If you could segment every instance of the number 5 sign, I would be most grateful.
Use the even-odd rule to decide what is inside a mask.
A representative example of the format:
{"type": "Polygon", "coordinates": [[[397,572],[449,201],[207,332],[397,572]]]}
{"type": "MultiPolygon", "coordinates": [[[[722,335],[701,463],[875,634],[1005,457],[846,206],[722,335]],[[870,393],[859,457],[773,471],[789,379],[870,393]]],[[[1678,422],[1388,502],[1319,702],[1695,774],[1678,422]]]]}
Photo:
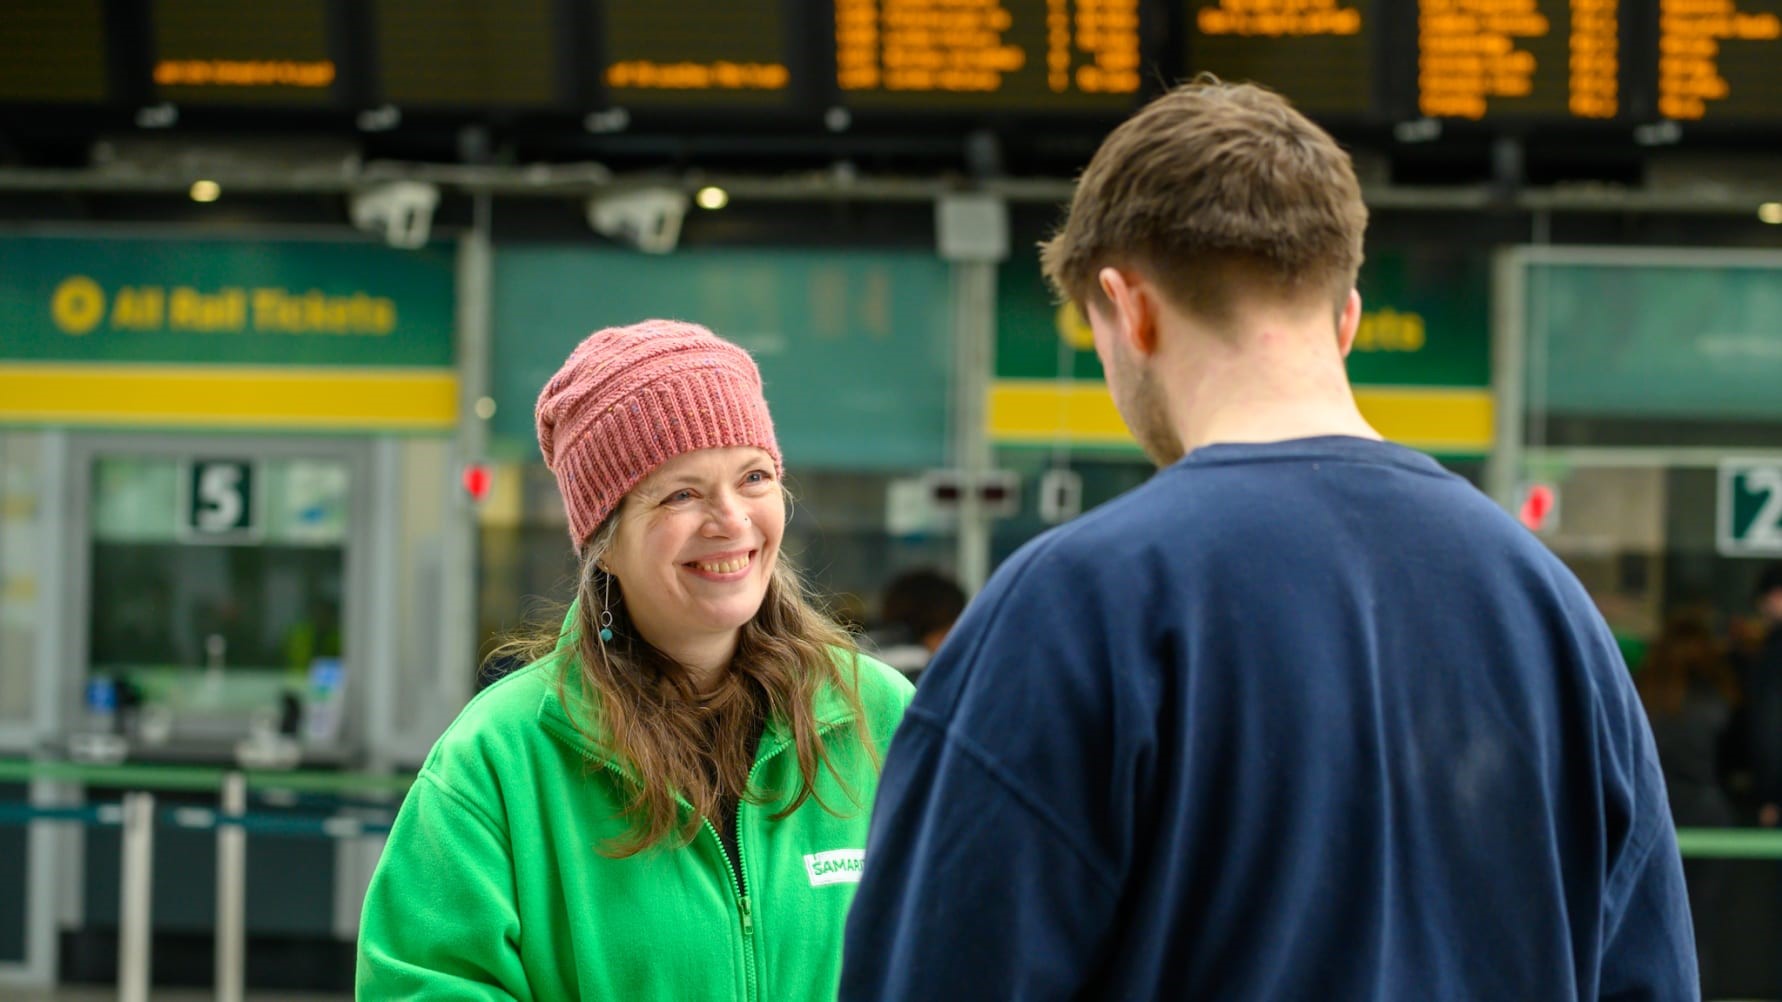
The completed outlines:
{"type": "Polygon", "coordinates": [[[191,461],[187,478],[182,527],[190,537],[251,536],[257,529],[256,467],[252,461],[202,459],[191,461]]]}
{"type": "Polygon", "coordinates": [[[1782,459],[1772,460],[1727,460],[1720,465],[1717,501],[1717,551],[1724,556],[1782,555],[1782,459]]]}

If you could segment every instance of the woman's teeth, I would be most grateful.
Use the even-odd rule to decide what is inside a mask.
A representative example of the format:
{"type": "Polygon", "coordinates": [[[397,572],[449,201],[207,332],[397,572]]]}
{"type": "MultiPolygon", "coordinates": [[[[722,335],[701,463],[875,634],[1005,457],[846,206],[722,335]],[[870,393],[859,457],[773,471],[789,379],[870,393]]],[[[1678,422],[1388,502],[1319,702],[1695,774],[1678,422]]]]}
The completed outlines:
{"type": "Polygon", "coordinates": [[[694,562],[695,567],[705,572],[717,574],[728,574],[738,572],[749,566],[750,560],[749,556],[744,556],[725,561],[713,563],[694,562]]]}

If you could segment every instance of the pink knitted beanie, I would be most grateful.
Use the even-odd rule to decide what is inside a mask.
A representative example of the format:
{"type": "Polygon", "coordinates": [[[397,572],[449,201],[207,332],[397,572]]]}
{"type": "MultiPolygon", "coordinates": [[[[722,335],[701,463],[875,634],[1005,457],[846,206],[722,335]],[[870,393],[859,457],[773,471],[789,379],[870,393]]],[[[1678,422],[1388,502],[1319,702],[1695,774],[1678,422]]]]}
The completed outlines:
{"type": "Polygon", "coordinates": [[[784,471],[757,367],[745,351],[696,324],[667,320],[649,320],[634,325],[604,329],[585,338],[543,388],[536,405],[537,434],[544,460],[556,476],[567,511],[571,536],[578,551],[630,490],[654,469],[677,455],[706,448],[756,446],[772,455],[778,475],[784,471]]]}

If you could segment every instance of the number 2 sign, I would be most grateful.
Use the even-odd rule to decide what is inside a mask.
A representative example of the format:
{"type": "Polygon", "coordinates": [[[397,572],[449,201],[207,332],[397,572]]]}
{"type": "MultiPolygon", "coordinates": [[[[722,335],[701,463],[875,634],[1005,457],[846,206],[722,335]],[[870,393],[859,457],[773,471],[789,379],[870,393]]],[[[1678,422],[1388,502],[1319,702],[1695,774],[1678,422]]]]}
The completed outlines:
{"type": "Polygon", "coordinates": [[[1782,555],[1782,459],[1770,460],[1727,460],[1720,465],[1717,498],[1717,550],[1723,556],[1749,556],[1782,555]]]}

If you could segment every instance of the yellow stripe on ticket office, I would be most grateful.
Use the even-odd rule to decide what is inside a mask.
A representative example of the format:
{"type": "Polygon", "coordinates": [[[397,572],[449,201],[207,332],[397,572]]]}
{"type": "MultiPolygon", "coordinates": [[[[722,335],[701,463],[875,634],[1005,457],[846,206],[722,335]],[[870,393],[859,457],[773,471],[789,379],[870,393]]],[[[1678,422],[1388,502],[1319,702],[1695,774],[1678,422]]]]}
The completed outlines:
{"type": "MultiPolygon", "coordinates": [[[[992,440],[1000,444],[1068,444],[1084,446],[1135,446],[1103,382],[1092,380],[999,380],[991,385],[987,422],[992,440]]],[[[1494,438],[1493,401],[1488,388],[1365,386],[1356,388],[1356,399],[1366,419],[1388,439],[1416,448],[1447,452],[1489,452],[1494,438]]]]}
{"type": "Polygon", "coordinates": [[[454,370],[443,368],[416,369],[271,366],[202,366],[139,364],[0,363],[0,422],[87,425],[146,425],[215,428],[370,430],[448,430],[456,424],[458,382],[454,370]]]}

